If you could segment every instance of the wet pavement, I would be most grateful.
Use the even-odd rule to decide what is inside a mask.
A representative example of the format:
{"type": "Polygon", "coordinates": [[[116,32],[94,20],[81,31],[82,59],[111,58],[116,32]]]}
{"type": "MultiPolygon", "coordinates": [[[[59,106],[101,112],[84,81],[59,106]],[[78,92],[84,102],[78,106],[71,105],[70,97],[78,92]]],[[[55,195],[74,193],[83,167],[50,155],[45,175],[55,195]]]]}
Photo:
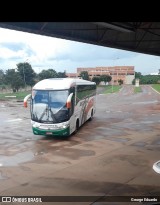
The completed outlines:
{"type": "MultiPolygon", "coordinates": [[[[160,175],[154,172],[152,168],[153,164],[160,159],[160,94],[156,93],[150,86],[142,86],[142,93],[133,94],[134,87],[130,85],[123,87],[119,93],[103,95],[97,94],[97,107],[95,116],[91,122],[86,122],[80,129],[77,134],[73,135],[68,138],[60,138],[39,136],[33,135],[30,122],[30,113],[29,108],[25,109],[22,102],[11,101],[9,102],[0,101],[0,185],[0,195],[5,196],[96,196],[100,198],[103,196],[160,196],[160,175]]],[[[101,204],[125,204],[123,202],[96,202],[55,202],[50,204],[92,204],[96,205],[101,204]]],[[[139,204],[139,202],[126,202],[126,204],[139,204]]]]}

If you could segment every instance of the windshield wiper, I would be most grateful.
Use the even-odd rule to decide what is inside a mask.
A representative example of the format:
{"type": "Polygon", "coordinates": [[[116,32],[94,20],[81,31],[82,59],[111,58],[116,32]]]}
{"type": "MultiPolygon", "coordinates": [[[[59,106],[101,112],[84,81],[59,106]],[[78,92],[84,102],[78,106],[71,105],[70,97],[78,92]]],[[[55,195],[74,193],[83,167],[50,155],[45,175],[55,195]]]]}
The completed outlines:
{"type": "Polygon", "coordinates": [[[48,108],[46,104],[46,107],[43,112],[39,119],[39,121],[41,121],[45,114],[46,111],[47,113],[48,108]]]}
{"type": "Polygon", "coordinates": [[[51,108],[47,109],[50,111],[53,122],[55,120],[57,123],[58,121],[54,115],[53,110],[52,112],[51,108]]]}

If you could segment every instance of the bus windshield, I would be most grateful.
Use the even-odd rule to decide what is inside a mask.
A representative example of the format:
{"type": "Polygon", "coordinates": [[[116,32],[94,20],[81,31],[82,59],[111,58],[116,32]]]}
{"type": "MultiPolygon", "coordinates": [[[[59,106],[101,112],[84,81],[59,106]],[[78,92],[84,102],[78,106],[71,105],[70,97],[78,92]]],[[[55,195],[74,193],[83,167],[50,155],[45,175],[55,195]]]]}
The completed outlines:
{"type": "Polygon", "coordinates": [[[66,103],[69,92],[68,90],[58,90],[54,91],[42,90],[33,90],[31,102],[31,117],[34,121],[42,123],[57,123],[64,122],[69,120],[69,112],[66,106],[66,103]]]}

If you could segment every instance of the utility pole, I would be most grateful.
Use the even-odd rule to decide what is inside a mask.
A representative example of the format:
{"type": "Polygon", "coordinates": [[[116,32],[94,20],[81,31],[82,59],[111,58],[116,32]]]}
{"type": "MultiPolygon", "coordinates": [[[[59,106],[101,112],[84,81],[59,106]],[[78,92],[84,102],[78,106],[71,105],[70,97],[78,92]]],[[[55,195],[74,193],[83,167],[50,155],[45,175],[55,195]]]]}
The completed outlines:
{"type": "Polygon", "coordinates": [[[23,74],[24,80],[25,90],[26,92],[26,85],[25,74],[24,69],[25,71],[25,63],[23,63],[23,74]]]}
{"type": "Polygon", "coordinates": [[[26,60],[23,64],[23,74],[24,80],[25,90],[26,92],[26,84],[25,71],[25,64],[27,63],[28,59],[26,59],[26,60]]]}

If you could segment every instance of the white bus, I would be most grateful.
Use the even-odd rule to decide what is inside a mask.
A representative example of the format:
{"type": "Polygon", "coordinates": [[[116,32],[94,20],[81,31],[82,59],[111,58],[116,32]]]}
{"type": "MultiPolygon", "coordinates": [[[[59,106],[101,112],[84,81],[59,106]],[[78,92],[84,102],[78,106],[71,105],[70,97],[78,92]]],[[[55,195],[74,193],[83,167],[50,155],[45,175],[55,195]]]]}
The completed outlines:
{"type": "Polygon", "coordinates": [[[68,136],[73,133],[77,131],[80,126],[85,122],[90,119],[91,120],[95,112],[96,96],[96,84],[93,82],[80,79],[64,78],[52,78],[50,79],[46,79],[39,82],[34,86],[32,90],[32,94],[25,97],[24,102],[24,107],[27,107],[27,100],[31,97],[30,105],[31,117],[32,130],[35,135],[43,135],[64,136],[68,136]]]}

